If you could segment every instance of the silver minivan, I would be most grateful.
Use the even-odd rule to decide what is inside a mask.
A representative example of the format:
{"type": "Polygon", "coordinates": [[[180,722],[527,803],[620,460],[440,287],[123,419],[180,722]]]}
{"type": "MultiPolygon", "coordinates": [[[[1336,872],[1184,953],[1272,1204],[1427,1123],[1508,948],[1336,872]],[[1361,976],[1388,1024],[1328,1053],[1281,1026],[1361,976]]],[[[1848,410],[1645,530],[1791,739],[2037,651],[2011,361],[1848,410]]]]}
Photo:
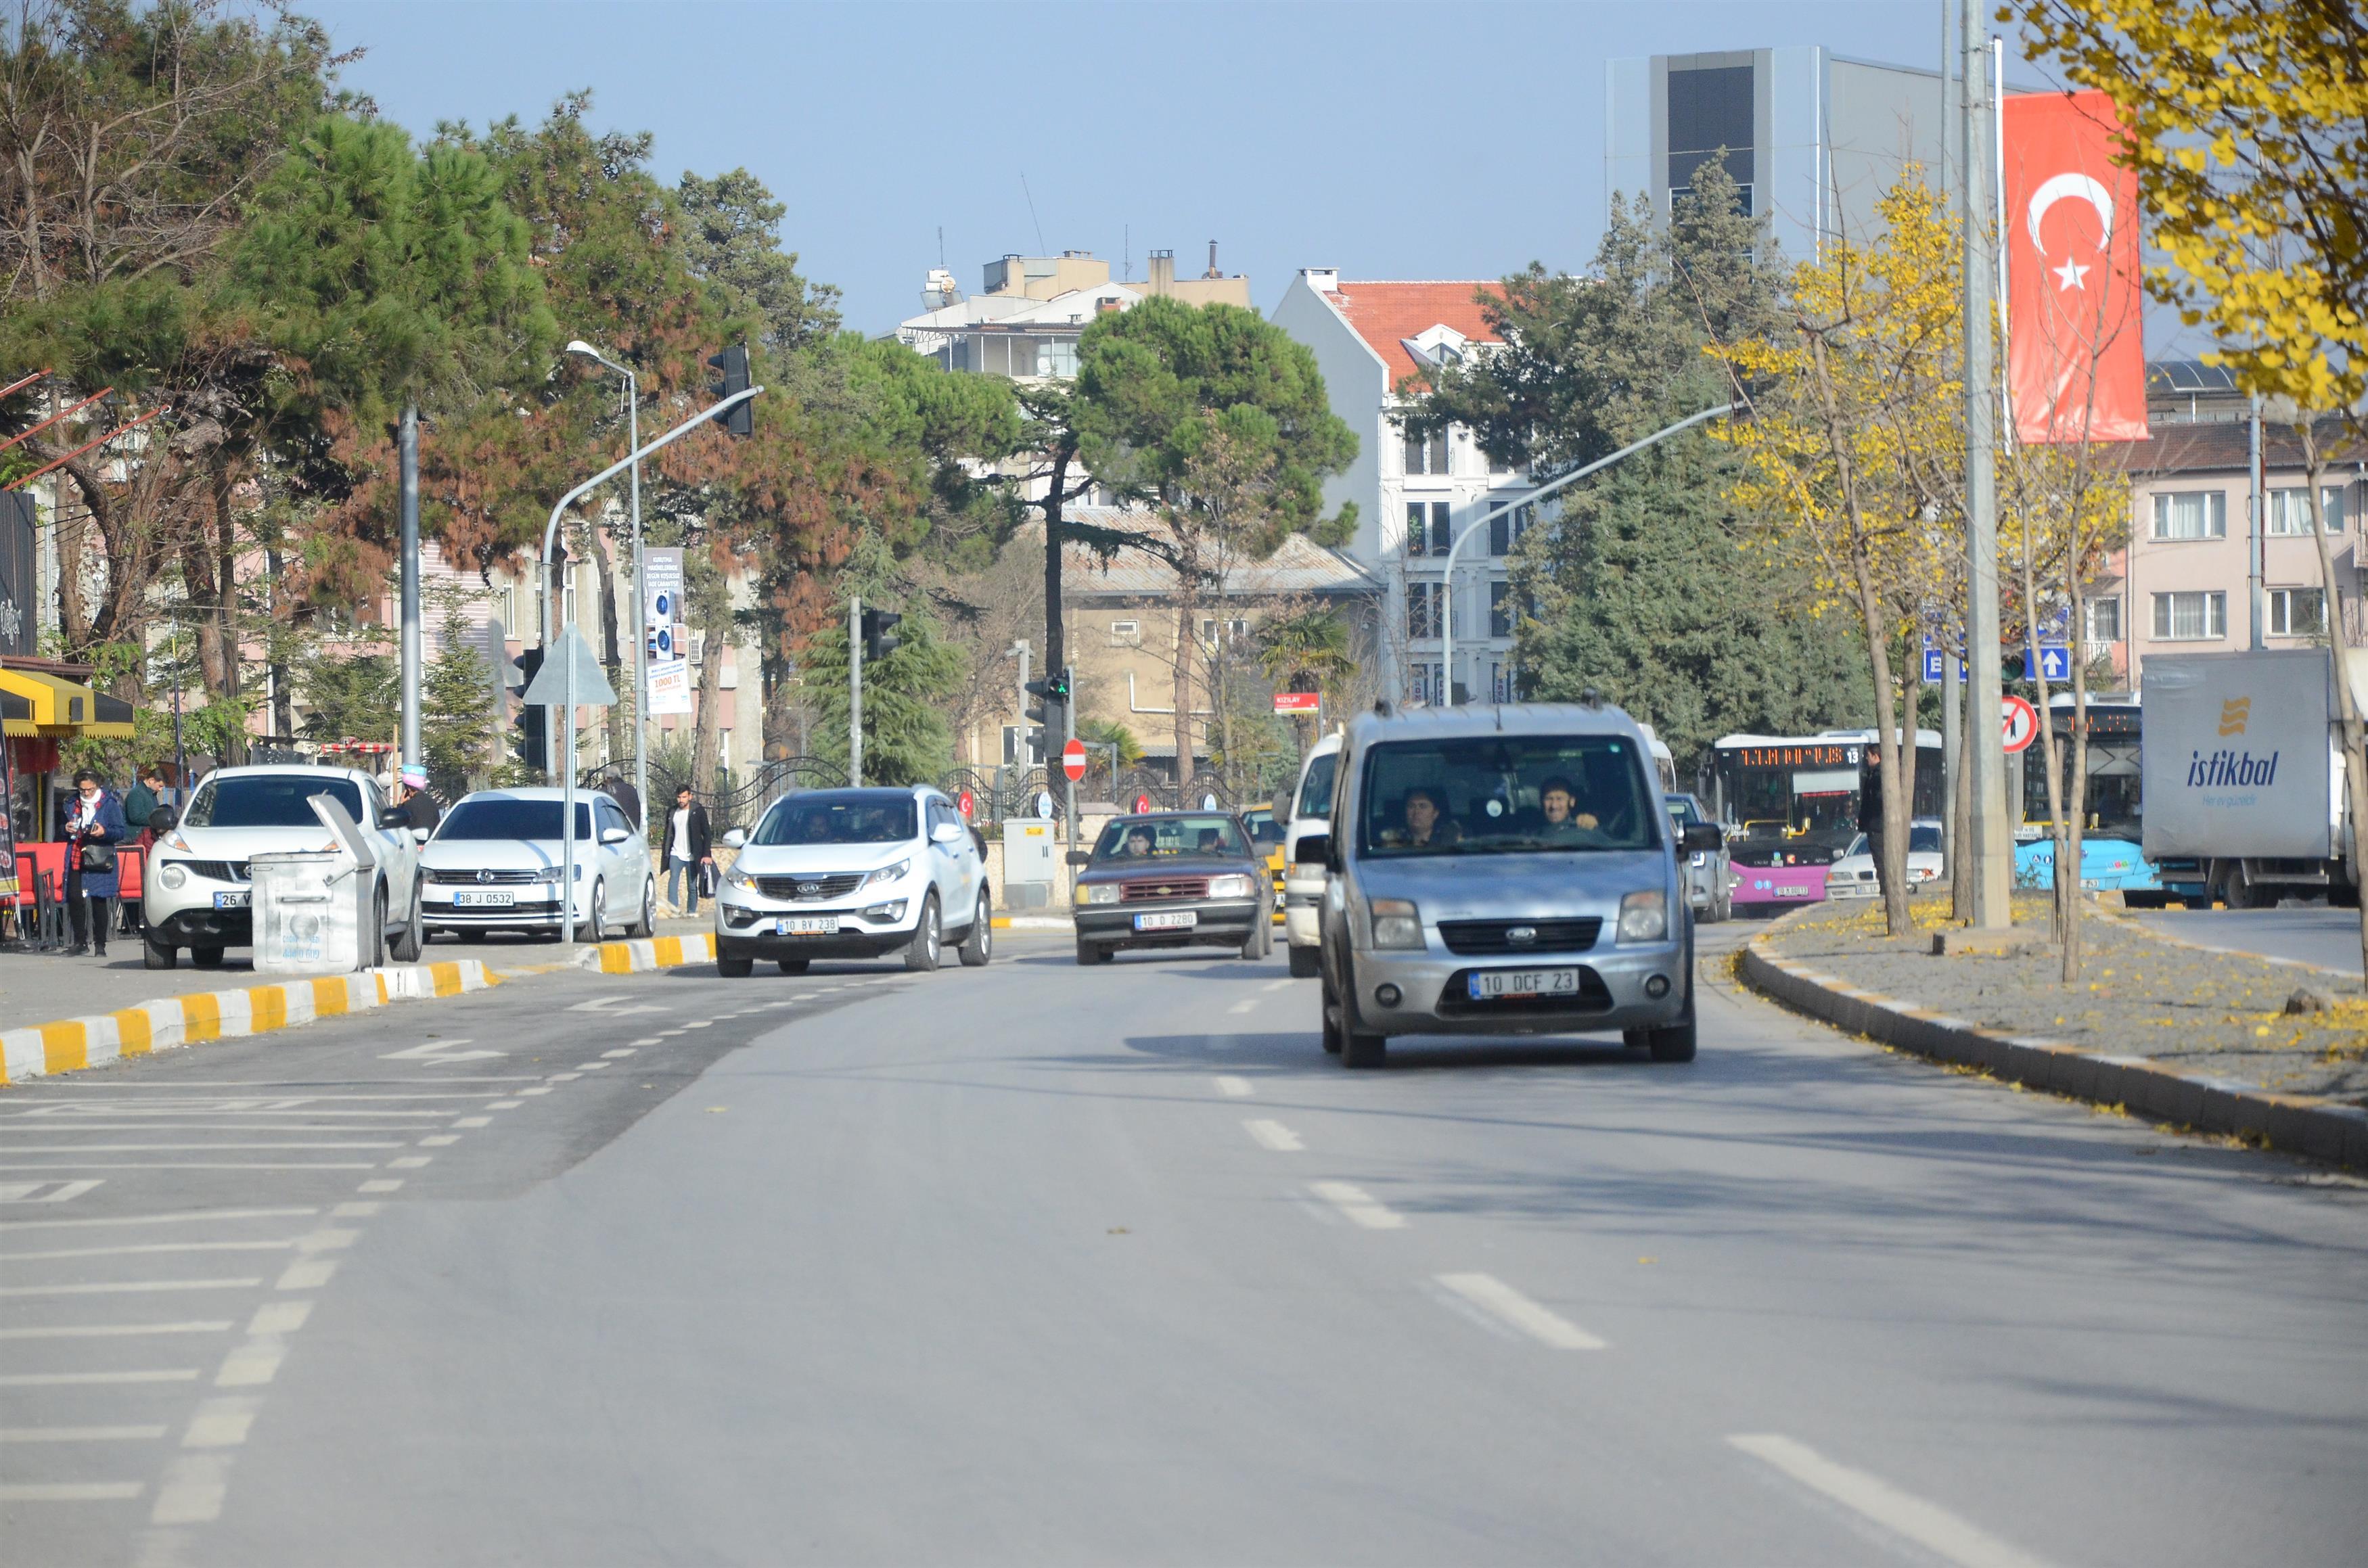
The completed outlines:
{"type": "Polygon", "coordinates": [[[1293,860],[1326,871],[1319,914],[1323,1045],[1351,1069],[1380,1066],[1392,1035],[1530,1036],[1615,1031],[1661,1062],[1689,1062],[1696,1053],[1692,925],[1679,857],[1710,846],[1715,826],[1676,827],[1666,813],[1645,736],[1626,713],[1607,705],[1482,705],[1359,717],[1346,731],[1338,767],[1329,834],[1303,836],[1293,860]]]}

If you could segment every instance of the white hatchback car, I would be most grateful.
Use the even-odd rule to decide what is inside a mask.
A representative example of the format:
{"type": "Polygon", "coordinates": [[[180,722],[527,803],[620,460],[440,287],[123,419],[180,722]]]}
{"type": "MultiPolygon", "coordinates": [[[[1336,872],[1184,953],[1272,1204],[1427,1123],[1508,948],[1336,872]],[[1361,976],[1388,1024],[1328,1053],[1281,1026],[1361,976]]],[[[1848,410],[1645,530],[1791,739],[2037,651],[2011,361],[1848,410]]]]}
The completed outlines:
{"type": "Polygon", "coordinates": [[[873,958],[902,951],[907,970],[935,970],[947,942],[957,941],[962,963],[974,968],[989,961],[993,938],[991,893],[979,845],[949,798],[932,787],[803,790],[774,801],[751,834],[730,831],[722,843],[740,850],[715,899],[714,929],[719,972],[726,976],[747,975],[757,958],[775,960],[784,973],[802,973],[815,958],[873,958]]]}
{"type": "Polygon", "coordinates": [[[225,948],[253,946],[251,857],[257,853],[335,849],[337,845],[309,802],[315,794],[335,798],[370,842],[377,857],[376,927],[361,933],[365,966],[417,960],[425,937],[420,917],[417,846],[406,820],[388,806],[374,778],[357,770],[301,766],[258,766],[218,768],[198,786],[176,824],[158,835],[143,878],[144,961],[148,969],[171,969],[184,946],[199,968],[221,963],[225,948]]]}
{"type": "MultiPolygon", "coordinates": [[[[1827,875],[1827,896],[1830,901],[1879,897],[1880,884],[1869,835],[1858,834],[1845,855],[1834,862],[1827,875]]],[[[1922,885],[1941,880],[1944,870],[1941,824],[1935,819],[1916,819],[1911,824],[1907,867],[1908,892],[1913,895],[1922,885]]]]}
{"type": "MultiPolygon", "coordinates": [[[[466,940],[481,940],[494,929],[555,935],[560,927],[559,885],[564,860],[559,827],[564,808],[564,790],[547,786],[475,791],[462,798],[443,817],[422,854],[424,921],[429,932],[452,931],[466,940]]],[[[613,799],[580,790],[576,796],[574,918],[578,937],[597,943],[618,932],[643,937],[655,932],[655,884],[649,848],[613,799]]]]}

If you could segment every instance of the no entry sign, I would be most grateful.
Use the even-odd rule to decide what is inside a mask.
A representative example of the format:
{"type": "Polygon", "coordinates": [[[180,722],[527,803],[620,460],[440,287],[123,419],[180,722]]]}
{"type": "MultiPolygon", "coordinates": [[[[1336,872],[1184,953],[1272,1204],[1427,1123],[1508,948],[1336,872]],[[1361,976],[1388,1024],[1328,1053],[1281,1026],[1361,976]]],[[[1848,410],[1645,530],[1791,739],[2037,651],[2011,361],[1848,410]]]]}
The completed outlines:
{"type": "Polygon", "coordinates": [[[1066,743],[1062,755],[1063,770],[1068,779],[1074,782],[1082,778],[1087,767],[1087,755],[1084,741],[1073,738],[1066,743]]]}
{"type": "Polygon", "coordinates": [[[2029,747],[2036,738],[2039,723],[2037,710],[2030,701],[2021,697],[2009,694],[2002,699],[2002,721],[2003,746],[2006,753],[2016,754],[2029,747]]]}

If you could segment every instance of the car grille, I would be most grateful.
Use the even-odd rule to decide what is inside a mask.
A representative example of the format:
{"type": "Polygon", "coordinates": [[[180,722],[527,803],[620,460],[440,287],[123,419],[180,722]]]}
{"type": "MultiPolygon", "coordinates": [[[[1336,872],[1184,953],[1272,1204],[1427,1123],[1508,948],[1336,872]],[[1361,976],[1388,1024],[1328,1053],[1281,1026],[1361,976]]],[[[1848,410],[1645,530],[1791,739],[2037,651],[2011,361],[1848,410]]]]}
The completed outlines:
{"type": "Polygon", "coordinates": [[[1596,943],[1602,922],[1598,916],[1554,920],[1441,921],[1437,925],[1441,940],[1452,954],[1479,955],[1576,952],[1588,950],[1596,943]],[[1508,934],[1516,928],[1529,928],[1536,933],[1532,940],[1515,942],[1508,934]]]}
{"type": "Polygon", "coordinates": [[[1182,899],[1201,899],[1207,897],[1208,882],[1206,878],[1176,878],[1158,881],[1130,881],[1121,883],[1121,900],[1124,903],[1182,899]]]}
{"type": "Polygon", "coordinates": [[[493,885],[520,885],[531,883],[539,879],[535,870],[497,869],[483,872],[472,869],[430,869],[426,875],[427,881],[438,884],[493,885]]]}
{"type": "Polygon", "coordinates": [[[251,879],[249,863],[244,861],[198,860],[184,860],[176,863],[183,865],[190,874],[203,879],[219,881],[248,882],[251,879]]]}
{"type": "Polygon", "coordinates": [[[854,892],[862,881],[864,873],[846,873],[819,876],[778,875],[756,877],[756,890],[766,898],[787,901],[810,902],[840,898],[854,892]]]}
{"type": "Polygon", "coordinates": [[[1579,989],[1577,994],[1476,1000],[1469,995],[1470,969],[1458,971],[1446,982],[1436,1005],[1437,1014],[1445,1017],[1520,1015],[1579,1014],[1610,1011],[1614,1002],[1608,988],[1596,971],[1582,967],[1577,970],[1579,989]]]}

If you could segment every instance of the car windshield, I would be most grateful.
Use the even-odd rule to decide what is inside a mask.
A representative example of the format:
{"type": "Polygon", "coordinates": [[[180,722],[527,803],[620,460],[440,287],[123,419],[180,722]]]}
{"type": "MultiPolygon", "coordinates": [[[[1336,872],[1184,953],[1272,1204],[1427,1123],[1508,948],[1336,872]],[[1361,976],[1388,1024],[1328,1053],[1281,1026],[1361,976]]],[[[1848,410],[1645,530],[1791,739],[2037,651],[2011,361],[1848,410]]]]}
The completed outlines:
{"type": "Polygon", "coordinates": [[[376,825],[365,820],[361,790],[350,778],[293,775],[252,775],[208,779],[198,789],[182,825],[194,828],[322,827],[322,821],[308,802],[313,797],[324,795],[337,801],[359,826],[376,825]]]}
{"type": "Polygon", "coordinates": [[[1263,812],[1245,818],[1246,824],[1249,828],[1250,841],[1258,851],[1262,852],[1281,845],[1285,837],[1283,827],[1269,812],[1263,812]]]}
{"type": "Polygon", "coordinates": [[[1699,824],[1702,820],[1691,797],[1686,796],[1668,796],[1666,800],[1666,806],[1672,821],[1680,828],[1699,824]]]}
{"type": "Polygon", "coordinates": [[[1942,852],[1941,831],[1938,826],[1911,826],[1909,846],[1911,852],[1918,852],[1937,854],[1942,852]]]}
{"type": "Polygon", "coordinates": [[[750,842],[757,846],[834,846],[886,844],[910,840],[917,835],[916,799],[909,794],[850,793],[809,793],[778,801],[760,822],[750,842]]]}
{"type": "Polygon", "coordinates": [[[1328,818],[1332,809],[1332,799],[1338,753],[1333,752],[1312,758],[1302,782],[1293,814],[1299,818],[1328,818]]]}
{"type": "Polygon", "coordinates": [[[1203,857],[1242,857],[1247,854],[1241,833],[1230,816],[1205,816],[1120,819],[1108,825],[1094,852],[1093,864],[1122,864],[1132,860],[1203,857]]]}
{"type": "MultiPolygon", "coordinates": [[[[437,840],[557,840],[564,802],[557,801],[503,799],[463,800],[444,818],[436,835],[437,840]]],[[[589,802],[577,803],[575,838],[590,840],[592,814],[589,802]]]]}
{"type": "Polygon", "coordinates": [[[1487,735],[1447,740],[1381,744],[1367,753],[1361,804],[1361,851],[1369,857],[1648,849],[1659,844],[1658,828],[1636,744],[1611,735],[1487,735]]]}

